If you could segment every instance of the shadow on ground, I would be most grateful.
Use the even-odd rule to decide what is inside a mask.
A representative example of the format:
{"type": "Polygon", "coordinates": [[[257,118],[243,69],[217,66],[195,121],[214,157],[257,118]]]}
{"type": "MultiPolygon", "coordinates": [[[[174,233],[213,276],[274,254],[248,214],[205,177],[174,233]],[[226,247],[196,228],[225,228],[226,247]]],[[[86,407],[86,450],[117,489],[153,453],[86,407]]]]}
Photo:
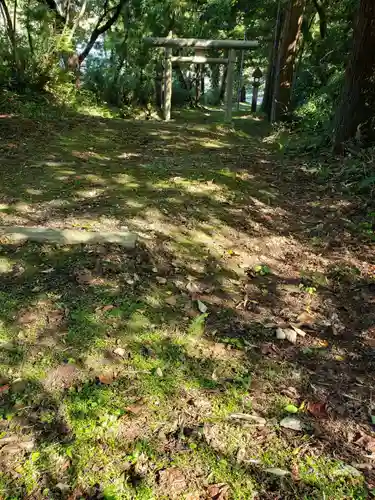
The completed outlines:
{"type": "Polygon", "coordinates": [[[371,251],[349,219],[358,213],[358,201],[325,191],[303,164],[282,158],[267,136],[268,130],[262,120],[237,117],[235,129],[225,129],[209,112],[196,124],[197,113],[183,113],[171,123],[133,122],[87,117],[37,123],[16,118],[1,119],[4,160],[1,169],[1,224],[114,230],[126,227],[141,235],[141,243],[133,253],[108,245],[75,247],[2,243],[0,298],[3,418],[0,456],[3,466],[0,484],[5,494],[109,498],[161,498],[166,492],[175,499],[189,493],[197,498],[209,497],[210,485],[228,484],[234,498],[316,497],[353,498],[363,494],[363,476],[371,488],[374,439],[370,425],[373,357],[374,289],[371,251]],[[278,426],[288,404],[320,404],[320,413],[299,412],[304,428],[302,435],[278,426]],[[308,334],[295,345],[275,339],[275,328],[292,324],[297,324],[308,334]],[[232,413],[253,413],[267,420],[261,427],[231,421],[232,413]],[[275,466],[291,474],[282,479],[264,471],[275,466]],[[357,467],[358,476],[340,463],[357,467]]]}

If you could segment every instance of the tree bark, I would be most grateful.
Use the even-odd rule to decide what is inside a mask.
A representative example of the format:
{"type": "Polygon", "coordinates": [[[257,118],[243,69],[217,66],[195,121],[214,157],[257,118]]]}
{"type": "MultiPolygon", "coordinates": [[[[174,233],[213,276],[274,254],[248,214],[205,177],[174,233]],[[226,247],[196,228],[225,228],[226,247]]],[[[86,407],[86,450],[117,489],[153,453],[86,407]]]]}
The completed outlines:
{"type": "Polygon", "coordinates": [[[279,5],[276,19],[276,23],[272,47],[270,53],[270,57],[263,100],[262,105],[262,110],[267,114],[269,121],[271,118],[272,100],[277,82],[276,81],[277,76],[276,72],[278,59],[279,55],[279,48],[280,44],[283,14],[280,4],[279,5]]]}
{"type": "Polygon", "coordinates": [[[334,149],[339,152],[344,142],[355,137],[359,138],[364,146],[375,142],[372,120],[375,114],[375,0],[361,0],[354,32],[353,46],[350,58],[346,69],[345,80],[340,103],[336,113],[334,132],[334,149]]]}
{"type": "Polygon", "coordinates": [[[324,1],[317,0],[313,0],[313,2],[319,17],[321,39],[323,39],[326,37],[327,29],[327,18],[325,6],[323,2],[324,1]]]}
{"type": "Polygon", "coordinates": [[[2,13],[6,27],[7,33],[13,49],[14,51],[16,42],[15,37],[15,32],[10,14],[9,10],[5,1],[6,0],[0,0],[0,9],[2,13]]]}
{"type": "Polygon", "coordinates": [[[198,106],[201,96],[201,65],[197,64],[195,67],[195,106],[198,106]]]}
{"type": "Polygon", "coordinates": [[[224,68],[221,83],[219,92],[218,97],[218,104],[220,103],[224,100],[226,85],[227,81],[228,69],[228,65],[225,65],[224,68]]]}
{"type": "Polygon", "coordinates": [[[306,0],[289,0],[286,11],[283,25],[279,55],[279,64],[280,72],[276,95],[276,102],[275,117],[277,121],[290,112],[291,108],[291,104],[293,80],[297,51],[297,47],[300,35],[304,12],[305,8],[306,0]]]}

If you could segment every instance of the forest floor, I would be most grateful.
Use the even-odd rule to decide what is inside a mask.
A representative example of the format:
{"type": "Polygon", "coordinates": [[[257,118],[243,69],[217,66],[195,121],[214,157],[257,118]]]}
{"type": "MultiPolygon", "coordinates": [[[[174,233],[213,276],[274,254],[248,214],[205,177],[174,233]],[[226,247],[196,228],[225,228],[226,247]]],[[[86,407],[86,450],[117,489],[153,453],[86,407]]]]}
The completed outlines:
{"type": "Polygon", "coordinates": [[[372,400],[375,362],[375,259],[369,231],[369,214],[360,198],[349,195],[316,173],[317,158],[301,155],[293,158],[280,154],[280,145],[260,118],[236,114],[233,128],[223,128],[217,111],[176,113],[172,122],[129,121],[79,115],[71,118],[34,120],[4,114],[0,119],[0,224],[113,231],[127,228],[141,237],[136,250],[128,251],[114,245],[70,246],[12,242],[2,237],[0,249],[0,498],[173,499],[360,499],[372,496],[375,486],[375,405],[372,400]]]}

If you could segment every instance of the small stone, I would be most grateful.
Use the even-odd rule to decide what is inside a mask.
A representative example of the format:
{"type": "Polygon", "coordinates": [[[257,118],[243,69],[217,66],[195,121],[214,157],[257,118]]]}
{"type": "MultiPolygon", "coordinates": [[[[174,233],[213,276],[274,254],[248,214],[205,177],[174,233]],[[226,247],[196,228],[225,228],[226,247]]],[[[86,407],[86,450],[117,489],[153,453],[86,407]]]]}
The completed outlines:
{"type": "Polygon", "coordinates": [[[155,373],[157,376],[161,378],[162,376],[163,378],[163,373],[160,367],[158,367],[157,369],[156,367],[155,373]]]}
{"type": "Polygon", "coordinates": [[[121,357],[124,357],[126,352],[124,348],[119,347],[114,350],[114,352],[115,354],[121,357]]]}
{"type": "Polygon", "coordinates": [[[290,416],[287,417],[280,421],[280,426],[286,428],[297,431],[303,431],[302,423],[301,422],[298,418],[290,416]]]}
{"type": "Polygon", "coordinates": [[[165,284],[167,283],[167,279],[163,277],[159,276],[157,276],[156,279],[157,282],[161,284],[165,284]]]}
{"type": "Polygon", "coordinates": [[[277,328],[276,333],[276,338],[280,340],[284,340],[286,337],[285,333],[284,333],[283,329],[279,328],[277,328]]]}

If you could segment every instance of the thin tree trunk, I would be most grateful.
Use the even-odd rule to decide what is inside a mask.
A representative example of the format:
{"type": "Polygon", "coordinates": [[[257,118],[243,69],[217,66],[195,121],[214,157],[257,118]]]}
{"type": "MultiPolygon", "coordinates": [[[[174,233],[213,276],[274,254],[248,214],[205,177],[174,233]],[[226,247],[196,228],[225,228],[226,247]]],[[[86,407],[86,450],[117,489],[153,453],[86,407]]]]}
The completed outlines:
{"type": "Polygon", "coordinates": [[[375,115],[375,6],[374,0],[361,0],[359,8],[357,21],[355,26],[352,52],[347,66],[344,85],[339,106],[336,114],[334,130],[334,149],[338,151],[342,150],[342,144],[351,138],[358,137],[364,145],[374,142],[373,119],[375,115]]]}
{"type": "Polygon", "coordinates": [[[218,104],[224,100],[225,92],[226,88],[226,84],[228,72],[228,65],[225,65],[223,72],[220,88],[218,98],[218,104]]]}
{"type": "Polygon", "coordinates": [[[280,43],[282,23],[282,15],[281,2],[279,2],[278,7],[274,36],[272,47],[270,53],[270,57],[268,71],[266,81],[264,96],[262,104],[262,110],[267,114],[269,121],[271,117],[272,100],[276,83],[276,70],[280,43]]]}
{"type": "Polygon", "coordinates": [[[5,0],[0,0],[0,8],[4,19],[4,23],[5,23],[8,36],[9,39],[12,46],[12,49],[14,53],[16,41],[15,38],[15,32],[9,10],[5,0]]]}
{"type": "Polygon", "coordinates": [[[292,89],[296,58],[298,41],[300,36],[306,0],[289,0],[284,20],[283,25],[279,55],[279,69],[280,67],[279,79],[275,96],[276,100],[275,117],[278,120],[290,112],[291,108],[292,89]]]}
{"type": "Polygon", "coordinates": [[[32,37],[32,27],[30,21],[30,0],[28,0],[27,6],[26,9],[26,27],[27,35],[30,51],[31,56],[35,55],[34,54],[34,49],[32,37]]]}
{"type": "Polygon", "coordinates": [[[199,104],[200,99],[201,95],[201,67],[198,63],[195,68],[195,106],[198,106],[199,104]]]}

